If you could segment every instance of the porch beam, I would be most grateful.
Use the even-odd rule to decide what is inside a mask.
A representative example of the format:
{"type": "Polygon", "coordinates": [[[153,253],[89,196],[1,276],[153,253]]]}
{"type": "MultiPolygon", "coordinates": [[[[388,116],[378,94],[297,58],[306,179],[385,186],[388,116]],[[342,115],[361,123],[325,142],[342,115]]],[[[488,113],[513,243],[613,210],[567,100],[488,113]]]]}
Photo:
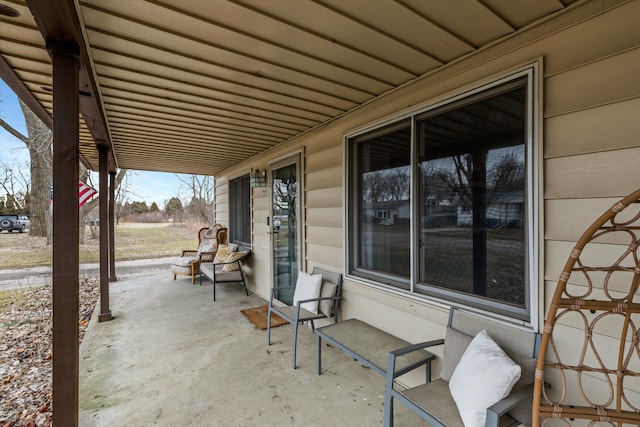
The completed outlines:
{"type": "Polygon", "coordinates": [[[79,123],[77,119],[79,112],[78,77],[79,69],[78,46],[73,43],[57,40],[47,40],[47,47],[51,54],[53,65],[53,107],[55,114],[53,125],[53,235],[52,248],[53,314],[53,425],[62,426],[78,426],[79,332],[79,218],[78,195],[79,161],[79,123]]]}
{"type": "Polygon", "coordinates": [[[109,223],[109,282],[117,281],[115,266],[115,201],[115,195],[116,175],[116,171],[109,171],[109,215],[108,219],[109,223]]]}
{"type": "MultiPolygon", "coordinates": [[[[103,141],[111,148],[111,140],[101,97],[96,79],[96,75],[88,54],[82,28],[76,9],[76,2],[72,0],[27,0],[27,4],[34,17],[37,26],[45,40],[51,39],[66,40],[77,45],[79,49],[80,68],[77,92],[81,94],[79,101],[79,110],[95,142],[103,141]]],[[[112,149],[109,149],[109,170],[115,171],[118,165],[112,149]]]]}
{"type": "Polygon", "coordinates": [[[0,55],[0,77],[12,90],[47,127],[52,130],[53,120],[51,116],[28,88],[7,62],[5,58],[0,55]]]}
{"type": "Polygon", "coordinates": [[[110,321],[112,318],[109,303],[109,236],[110,231],[108,208],[109,199],[108,178],[108,163],[109,147],[100,143],[97,147],[99,152],[99,187],[100,191],[99,204],[99,218],[101,218],[99,225],[100,268],[100,311],[98,319],[99,322],[110,321]]]}

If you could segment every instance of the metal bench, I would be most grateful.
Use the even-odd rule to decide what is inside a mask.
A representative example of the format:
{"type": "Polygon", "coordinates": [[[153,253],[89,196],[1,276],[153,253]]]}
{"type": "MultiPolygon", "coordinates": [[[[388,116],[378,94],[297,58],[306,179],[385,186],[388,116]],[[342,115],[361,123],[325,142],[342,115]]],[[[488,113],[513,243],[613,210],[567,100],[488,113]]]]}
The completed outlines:
{"type": "Polygon", "coordinates": [[[236,254],[243,254],[230,262],[202,262],[200,266],[200,286],[202,283],[202,277],[203,275],[208,278],[213,282],[213,300],[216,301],[216,284],[221,283],[240,283],[243,287],[247,296],[249,295],[246,284],[246,280],[243,268],[245,260],[251,253],[251,248],[241,246],[237,248],[236,254]]]}
{"type": "MultiPolygon", "coordinates": [[[[315,329],[317,341],[317,374],[321,375],[321,356],[323,339],[332,345],[346,353],[356,360],[383,376],[387,376],[388,356],[390,351],[407,346],[409,343],[358,319],[350,319],[345,321],[315,329]]],[[[410,355],[394,366],[394,378],[423,365],[427,367],[427,377],[430,378],[430,361],[436,357],[428,351],[421,351],[410,355]]]]}

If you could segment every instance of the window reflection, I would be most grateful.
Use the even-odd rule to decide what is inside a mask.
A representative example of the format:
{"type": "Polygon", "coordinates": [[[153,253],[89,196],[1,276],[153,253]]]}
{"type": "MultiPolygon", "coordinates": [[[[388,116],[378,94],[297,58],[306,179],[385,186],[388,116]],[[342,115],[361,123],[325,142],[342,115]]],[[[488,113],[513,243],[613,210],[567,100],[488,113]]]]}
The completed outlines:
{"type": "Polygon", "coordinates": [[[409,123],[403,126],[361,142],[358,144],[359,212],[359,249],[358,264],[360,268],[377,272],[408,278],[410,274],[410,154],[411,145],[410,136],[411,135],[409,123]]]}

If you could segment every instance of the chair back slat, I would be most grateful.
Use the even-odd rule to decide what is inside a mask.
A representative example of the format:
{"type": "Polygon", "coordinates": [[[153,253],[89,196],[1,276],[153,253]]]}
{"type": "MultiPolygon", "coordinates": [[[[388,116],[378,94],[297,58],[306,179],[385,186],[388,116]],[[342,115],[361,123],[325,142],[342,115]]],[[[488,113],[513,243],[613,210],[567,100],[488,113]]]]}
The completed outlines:
{"type": "MultiPolygon", "coordinates": [[[[335,296],[340,297],[342,289],[342,274],[333,272],[319,267],[314,267],[311,274],[321,274],[324,280],[326,280],[337,285],[336,290],[335,296]]],[[[332,314],[337,322],[338,318],[339,309],[341,298],[337,298],[334,303],[332,310],[332,314]]]]}
{"type": "Polygon", "coordinates": [[[503,349],[508,352],[512,352],[532,357],[536,356],[537,335],[530,329],[520,325],[511,324],[504,320],[481,315],[465,310],[453,308],[450,311],[449,326],[467,335],[474,336],[483,329],[486,330],[490,337],[503,349]]]}

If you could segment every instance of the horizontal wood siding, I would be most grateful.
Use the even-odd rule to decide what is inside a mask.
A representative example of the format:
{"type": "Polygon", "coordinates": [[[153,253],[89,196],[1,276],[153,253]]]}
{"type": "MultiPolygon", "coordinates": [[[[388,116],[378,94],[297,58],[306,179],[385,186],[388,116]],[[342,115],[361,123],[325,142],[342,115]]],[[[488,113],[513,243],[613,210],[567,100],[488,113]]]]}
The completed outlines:
{"type": "MultiPolygon", "coordinates": [[[[544,164],[545,172],[545,199],[609,198],[614,197],[621,198],[631,193],[640,186],[640,169],[637,164],[640,157],[640,145],[632,148],[561,157],[545,160],[544,164]]],[[[594,221],[602,212],[593,212],[594,221]]],[[[554,142],[545,139],[546,144],[554,142]]]]}
{"type": "MultiPolygon", "coordinates": [[[[640,186],[640,168],[636,167],[640,155],[640,102],[640,31],[617,31],[612,29],[640,19],[640,3],[632,2],[567,30],[566,35],[583,34],[582,40],[572,36],[572,48],[563,56],[545,58],[544,103],[544,166],[545,232],[543,277],[545,281],[543,289],[545,313],[562,270],[571,250],[584,231],[607,209],[620,199],[640,186]],[[620,39],[607,37],[611,30],[620,35],[620,39]]],[[[618,258],[625,249],[624,242],[607,237],[587,246],[580,257],[585,263],[595,265],[608,265],[618,258]]],[[[580,325],[579,321],[568,316],[563,318],[558,328],[562,349],[569,354],[577,354],[582,345],[583,333],[577,329],[580,325]]],[[[621,332],[615,324],[607,323],[594,332],[594,338],[603,353],[617,348],[616,339],[621,332]]],[[[586,292],[588,283],[583,275],[572,275],[568,287],[575,294],[586,292]]],[[[595,294],[602,296],[604,273],[591,274],[595,294]]],[[[623,288],[630,280],[630,275],[620,274],[611,277],[610,286],[623,288]]],[[[605,388],[600,379],[587,377],[584,382],[592,382],[589,393],[605,388]]]]}
{"type": "MultiPolygon", "coordinates": [[[[345,191],[344,136],[429,106],[537,61],[542,65],[542,80],[539,95],[542,119],[538,125],[542,156],[540,169],[542,205],[535,219],[545,226],[539,241],[542,268],[538,285],[542,311],[536,326],[541,329],[555,284],[570,252],[582,232],[614,202],[640,186],[640,33],[640,2],[610,2],[590,1],[580,4],[555,19],[482,50],[439,71],[422,77],[365,105],[313,132],[309,132],[240,166],[267,168],[268,162],[298,151],[304,151],[304,212],[306,267],[317,265],[344,272],[344,195],[345,191]]],[[[359,317],[410,341],[441,337],[446,319],[446,304],[346,277],[341,318],[359,317]]],[[[266,297],[270,280],[270,238],[266,224],[270,194],[254,191],[253,211],[254,275],[249,285],[266,297]]],[[[606,240],[592,247],[586,257],[609,262],[621,253],[620,242],[606,240]]],[[[224,184],[220,184],[215,213],[223,216],[227,210],[224,184]]],[[[565,326],[566,343],[573,348],[581,342],[569,321],[565,326]]],[[[616,335],[615,326],[606,326],[598,332],[604,342],[616,335]]],[[[585,285],[581,279],[574,279],[571,284],[576,290],[585,285]]],[[[601,385],[595,378],[593,388],[601,385]]]]}
{"type": "Polygon", "coordinates": [[[640,97],[640,47],[630,51],[622,52],[600,60],[578,66],[545,78],[545,118],[576,111],[593,108],[598,106],[640,97]]]}
{"type": "MultiPolygon", "coordinates": [[[[585,231],[594,221],[594,214],[604,212],[615,204],[620,198],[610,198],[562,199],[551,199],[546,201],[545,208],[545,217],[555,219],[546,223],[545,238],[549,241],[567,241],[574,243],[578,240],[585,231]]],[[[621,236],[612,237],[611,235],[607,235],[598,241],[605,243],[624,243],[621,236]]]]}
{"type": "Polygon", "coordinates": [[[567,156],[628,148],[637,146],[640,133],[640,108],[640,98],[635,98],[549,118],[544,121],[545,128],[544,132],[545,140],[554,141],[562,141],[562,144],[544,144],[544,155],[545,159],[567,156]]]}

